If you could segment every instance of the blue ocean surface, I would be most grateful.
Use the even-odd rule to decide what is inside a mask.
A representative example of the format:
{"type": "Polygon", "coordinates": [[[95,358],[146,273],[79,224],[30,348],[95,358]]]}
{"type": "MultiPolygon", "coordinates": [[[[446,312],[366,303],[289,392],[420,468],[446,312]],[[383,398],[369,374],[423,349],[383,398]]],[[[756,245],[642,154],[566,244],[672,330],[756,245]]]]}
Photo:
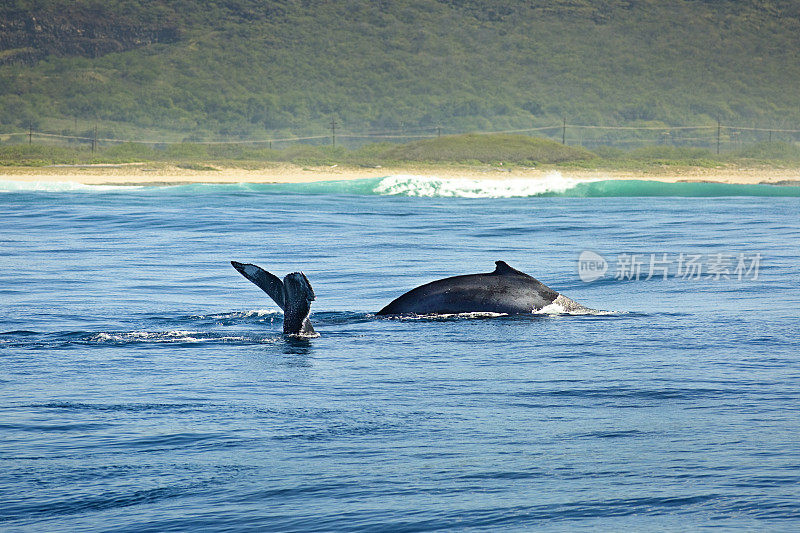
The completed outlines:
{"type": "Polygon", "coordinates": [[[599,530],[682,531],[698,529],[796,531],[800,526],[800,188],[647,182],[575,182],[555,176],[543,182],[459,180],[396,176],[381,179],[292,185],[195,185],[168,187],[92,187],[73,184],[0,182],[0,531],[396,531],[599,530]],[[527,316],[377,317],[375,311],[418,284],[451,275],[491,271],[500,259],[597,312],[570,314],[552,310],[527,316]],[[231,267],[229,260],[255,263],[280,276],[302,269],[317,295],[310,318],[320,337],[307,339],[283,337],[278,306],[231,267]],[[579,274],[579,257],[594,257],[592,281],[579,274]]]}

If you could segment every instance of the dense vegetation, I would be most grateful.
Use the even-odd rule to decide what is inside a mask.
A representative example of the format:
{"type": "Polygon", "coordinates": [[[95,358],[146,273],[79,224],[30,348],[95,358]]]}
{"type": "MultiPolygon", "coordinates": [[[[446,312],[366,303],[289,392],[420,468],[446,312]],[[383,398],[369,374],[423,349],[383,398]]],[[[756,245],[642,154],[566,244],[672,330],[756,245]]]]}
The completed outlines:
{"type": "Polygon", "coordinates": [[[604,147],[594,152],[565,146],[549,140],[507,135],[457,135],[431,140],[400,144],[383,143],[366,145],[352,150],[340,146],[295,144],[283,149],[273,149],[243,144],[214,144],[178,143],[157,147],[134,143],[117,144],[92,150],[87,147],[69,147],[35,144],[0,145],[0,165],[24,166],[142,163],[150,165],[171,165],[194,170],[215,170],[221,167],[264,168],[276,163],[290,163],[301,166],[339,165],[357,167],[422,166],[432,168],[453,166],[479,168],[512,169],[516,167],[573,167],[654,170],[667,166],[706,167],[764,165],[772,167],[796,167],[800,162],[800,147],[794,144],[775,142],[751,145],[741,150],[717,155],[709,149],[665,146],[651,146],[628,151],[604,147]]]}
{"type": "MultiPolygon", "coordinates": [[[[320,0],[9,0],[0,9],[0,131],[20,131],[31,124],[38,130],[89,136],[96,122],[102,137],[185,140],[311,135],[326,132],[333,118],[344,131],[388,130],[461,132],[513,129],[558,124],[565,115],[573,124],[714,125],[718,119],[733,124],[795,129],[800,123],[800,61],[800,11],[795,0],[537,0],[354,0],[331,2],[320,0]]],[[[611,138],[621,133],[586,133],[611,138]]]]}

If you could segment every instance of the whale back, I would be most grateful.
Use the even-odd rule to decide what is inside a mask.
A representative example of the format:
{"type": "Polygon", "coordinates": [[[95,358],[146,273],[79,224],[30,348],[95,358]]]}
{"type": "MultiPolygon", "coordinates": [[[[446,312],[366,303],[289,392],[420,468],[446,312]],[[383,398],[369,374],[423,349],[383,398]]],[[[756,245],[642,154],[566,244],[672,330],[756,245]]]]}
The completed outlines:
{"type": "Polygon", "coordinates": [[[411,290],[391,302],[376,314],[381,315],[395,315],[412,314],[416,315],[469,313],[478,312],[516,314],[529,313],[550,305],[560,294],[531,276],[513,268],[503,261],[497,261],[494,272],[455,276],[431,282],[411,290]]]}

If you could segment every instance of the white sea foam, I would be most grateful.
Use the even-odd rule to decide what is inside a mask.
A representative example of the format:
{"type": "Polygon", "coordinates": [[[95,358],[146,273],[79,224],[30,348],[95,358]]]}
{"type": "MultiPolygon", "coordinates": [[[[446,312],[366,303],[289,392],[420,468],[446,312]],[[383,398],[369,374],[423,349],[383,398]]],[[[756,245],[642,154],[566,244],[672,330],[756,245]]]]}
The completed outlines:
{"type": "Polygon", "coordinates": [[[142,331],[119,333],[107,333],[103,332],[95,335],[90,340],[98,342],[140,342],[144,341],[153,342],[201,342],[197,336],[200,332],[177,330],[173,331],[161,332],[152,332],[142,331]]]}
{"type": "Polygon", "coordinates": [[[271,309],[255,309],[255,310],[231,312],[227,313],[222,313],[207,315],[195,315],[190,318],[204,320],[208,319],[213,320],[221,320],[253,317],[254,316],[258,317],[273,316],[277,317],[283,315],[282,311],[279,311],[271,309]]]}
{"type": "Polygon", "coordinates": [[[252,310],[246,312],[244,316],[246,317],[255,316],[261,317],[271,315],[280,315],[284,314],[280,311],[270,309],[258,309],[252,310]]]}
{"type": "Polygon", "coordinates": [[[484,312],[467,312],[463,313],[426,314],[420,315],[404,315],[390,316],[390,318],[395,318],[401,320],[430,320],[460,318],[468,319],[491,318],[506,316],[508,315],[506,313],[484,312]]]}
{"type": "MultiPolygon", "coordinates": [[[[533,311],[533,314],[553,315],[566,314],[572,314],[576,312],[570,310],[558,303],[554,302],[537,310],[533,311]]],[[[575,314],[587,314],[589,313],[583,312],[575,314]]]]}
{"type": "Polygon", "coordinates": [[[252,339],[241,336],[211,336],[207,333],[195,331],[173,330],[174,331],[154,332],[142,331],[130,332],[110,333],[102,332],[94,335],[88,339],[90,342],[105,343],[185,343],[218,342],[244,342],[252,339]]]}
{"type": "Polygon", "coordinates": [[[463,178],[441,178],[434,176],[402,175],[394,175],[383,178],[376,186],[373,192],[383,195],[397,195],[427,197],[501,198],[508,197],[527,197],[550,193],[562,193],[587,180],[563,177],[558,171],[553,171],[540,178],[473,179],[463,178]]]}
{"type": "Polygon", "coordinates": [[[546,306],[533,312],[533,314],[544,315],[600,315],[615,314],[615,312],[592,309],[584,306],[560,294],[553,302],[546,306]]]}
{"type": "Polygon", "coordinates": [[[141,187],[135,186],[103,185],[90,185],[69,181],[32,181],[10,180],[0,180],[0,192],[106,192],[135,189],[141,187]]]}

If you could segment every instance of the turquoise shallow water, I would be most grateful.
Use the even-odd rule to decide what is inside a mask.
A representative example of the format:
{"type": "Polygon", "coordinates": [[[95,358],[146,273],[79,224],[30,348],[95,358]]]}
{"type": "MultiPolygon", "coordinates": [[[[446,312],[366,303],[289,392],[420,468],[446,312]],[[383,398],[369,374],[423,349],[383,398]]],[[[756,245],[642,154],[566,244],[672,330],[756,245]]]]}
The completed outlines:
{"type": "Polygon", "coordinates": [[[791,531],[800,527],[800,338],[798,334],[800,206],[796,188],[633,184],[578,184],[556,177],[545,186],[395,177],[385,180],[288,186],[250,185],[125,188],[0,184],[0,358],[0,529],[94,531],[228,530],[232,531],[628,529],[678,531],[703,528],[791,531]],[[443,276],[491,270],[499,258],[603,314],[381,319],[372,314],[407,289],[443,276]],[[276,305],[228,265],[231,259],[258,264],[279,275],[303,269],[318,294],[311,319],[321,337],[307,340],[284,338],[276,305]],[[608,261],[606,275],[588,284],[578,276],[578,256],[588,249],[608,261]],[[677,271],[680,254],[705,268],[699,276],[677,271]],[[648,277],[651,257],[663,261],[667,272],[648,277]],[[642,262],[639,279],[624,269],[633,255],[642,262]],[[735,272],[740,258],[751,268],[758,256],[757,271],[735,272]]]}

